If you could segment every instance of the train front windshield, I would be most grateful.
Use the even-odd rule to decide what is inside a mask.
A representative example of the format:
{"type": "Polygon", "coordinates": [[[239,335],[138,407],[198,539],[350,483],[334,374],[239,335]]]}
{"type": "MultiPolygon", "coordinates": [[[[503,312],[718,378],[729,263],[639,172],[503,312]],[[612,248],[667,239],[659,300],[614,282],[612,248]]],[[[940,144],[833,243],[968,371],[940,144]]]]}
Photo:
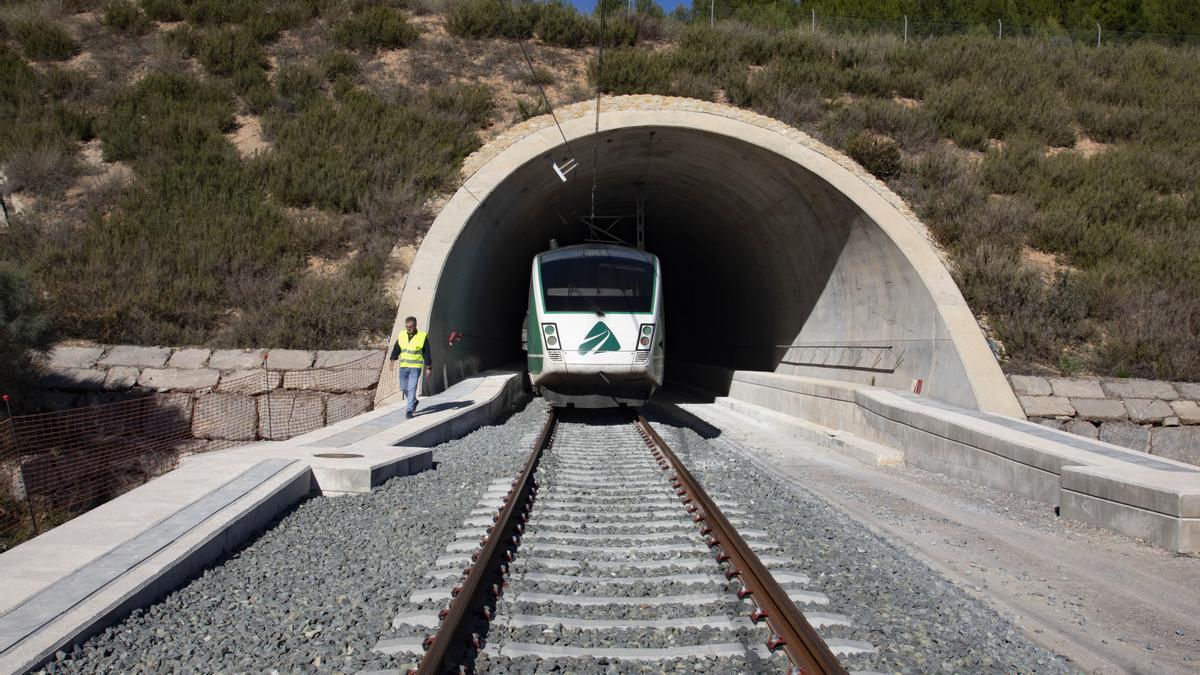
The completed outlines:
{"type": "Polygon", "coordinates": [[[646,260],[606,254],[544,259],[541,265],[541,277],[545,310],[551,312],[650,313],[653,308],[654,278],[654,264],[646,260]]]}

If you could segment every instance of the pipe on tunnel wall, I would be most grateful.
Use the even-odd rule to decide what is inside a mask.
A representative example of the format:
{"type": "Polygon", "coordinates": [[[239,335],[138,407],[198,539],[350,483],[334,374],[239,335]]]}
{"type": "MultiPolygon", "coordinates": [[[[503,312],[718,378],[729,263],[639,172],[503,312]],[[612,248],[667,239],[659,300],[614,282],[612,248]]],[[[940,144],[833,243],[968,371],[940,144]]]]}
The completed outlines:
{"type": "Polygon", "coordinates": [[[403,290],[393,337],[403,316],[415,314],[433,335],[435,373],[428,386],[437,391],[471,374],[520,359],[519,333],[527,300],[530,260],[553,236],[566,245],[584,239],[580,219],[591,211],[592,178],[596,176],[596,214],[629,211],[640,195],[645,201],[647,248],[662,259],[667,319],[668,356],[740,369],[767,370],[907,389],[916,378],[925,381],[924,392],[952,403],[1020,417],[1020,409],[968,307],[929,240],[928,233],[895,194],[848,159],[798,131],[763,116],[717,104],[659,97],[619,97],[602,101],[599,134],[593,134],[595,102],[580,103],[559,111],[559,121],[581,164],[562,182],[550,166],[567,155],[562,136],[549,118],[530,120],[468,158],[467,180],[439,214],[418,251],[403,290]],[[469,336],[451,349],[443,338],[453,329],[469,336]],[[599,159],[593,172],[593,144],[599,159]]]}

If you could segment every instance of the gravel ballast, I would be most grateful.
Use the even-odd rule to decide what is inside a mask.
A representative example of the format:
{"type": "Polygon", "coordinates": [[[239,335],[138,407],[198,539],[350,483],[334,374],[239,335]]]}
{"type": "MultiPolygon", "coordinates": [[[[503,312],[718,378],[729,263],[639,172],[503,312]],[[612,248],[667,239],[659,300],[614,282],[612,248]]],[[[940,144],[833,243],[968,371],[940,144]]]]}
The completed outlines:
{"type": "Polygon", "coordinates": [[[414,590],[438,585],[424,577],[493,479],[515,475],[530,449],[522,439],[539,431],[548,408],[536,401],[496,426],[489,426],[434,449],[435,470],[391,480],[369,494],[310,499],[295,508],[270,529],[184,587],[145,610],[134,611],[128,618],[45,666],[47,673],[135,672],[344,672],[405,667],[413,659],[375,654],[370,650],[390,629],[392,618],[414,590]]]}

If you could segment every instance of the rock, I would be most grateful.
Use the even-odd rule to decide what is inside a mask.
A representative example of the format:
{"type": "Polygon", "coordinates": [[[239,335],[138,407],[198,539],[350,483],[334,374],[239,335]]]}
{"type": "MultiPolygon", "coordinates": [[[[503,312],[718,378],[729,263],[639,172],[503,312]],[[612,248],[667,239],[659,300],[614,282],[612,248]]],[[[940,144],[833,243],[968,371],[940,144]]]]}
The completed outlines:
{"type": "Polygon", "coordinates": [[[146,423],[146,432],[151,435],[161,437],[172,437],[191,436],[191,429],[194,397],[189,393],[183,392],[173,392],[162,394],[155,394],[154,399],[155,405],[152,412],[146,423]]]}
{"type": "Polygon", "coordinates": [[[187,391],[202,389],[210,389],[216,386],[220,378],[219,371],[211,369],[169,369],[145,368],[138,379],[138,385],[162,391],[174,390],[187,391]]]}
{"type": "Polygon", "coordinates": [[[333,424],[370,410],[373,403],[373,394],[350,394],[331,396],[326,400],[326,424],[333,424]]]}
{"type": "Polygon", "coordinates": [[[282,379],[282,373],[259,369],[250,370],[236,370],[222,376],[218,391],[235,392],[250,395],[261,394],[278,388],[282,379]]]}
{"type": "Polygon", "coordinates": [[[346,369],[336,368],[327,370],[291,371],[284,373],[283,382],[284,389],[295,390],[313,390],[339,393],[365,390],[375,386],[381,372],[377,369],[352,368],[346,369]]]}
{"type": "Polygon", "coordinates": [[[1117,399],[1072,398],[1070,401],[1080,418],[1091,421],[1124,420],[1128,418],[1128,413],[1122,401],[1117,399]]]}
{"type": "Polygon", "coordinates": [[[1033,421],[1040,425],[1061,431],[1065,430],[1065,423],[1059,420],[1051,418],[1033,419],[1029,421],[1033,421]]]}
{"type": "Polygon", "coordinates": [[[1152,454],[1193,464],[1200,465],[1200,427],[1155,428],[1151,438],[1151,450],[1152,454]]]}
{"type": "Polygon", "coordinates": [[[136,385],[140,372],[139,368],[127,366],[117,366],[109,369],[103,385],[104,389],[109,391],[130,389],[136,385]]]}
{"type": "Polygon", "coordinates": [[[1051,378],[1049,382],[1053,391],[1053,395],[1073,398],[1077,397],[1082,398],[1101,399],[1105,398],[1105,394],[1101,387],[1099,380],[1078,378],[1051,378]]]}
{"type": "Polygon", "coordinates": [[[1018,396],[1019,401],[1027,417],[1073,416],[1076,412],[1067,398],[1050,396],[1018,396]]]}
{"type": "Polygon", "coordinates": [[[39,382],[43,388],[82,392],[99,391],[103,388],[107,371],[101,370],[86,368],[64,368],[52,370],[45,374],[39,382]]]}
{"type": "Polygon", "coordinates": [[[1149,452],[1150,433],[1148,429],[1124,422],[1105,422],[1100,427],[1099,440],[1142,452],[1149,452]]]}
{"type": "Polygon", "coordinates": [[[1200,424],[1200,404],[1194,401],[1175,401],[1170,404],[1173,411],[1180,420],[1182,424],[1200,424]]]}
{"type": "Polygon", "coordinates": [[[1099,431],[1098,427],[1089,421],[1079,420],[1074,420],[1066,425],[1065,430],[1071,433],[1093,439],[1099,439],[1099,431]]]}
{"type": "Polygon", "coordinates": [[[262,368],[264,364],[265,350],[215,350],[208,360],[208,367],[221,370],[245,370],[262,368]]]}
{"type": "Polygon", "coordinates": [[[260,437],[272,440],[282,440],[317,429],[324,426],[324,401],[319,393],[298,391],[278,391],[257,398],[257,411],[260,437]]]}
{"type": "Polygon", "coordinates": [[[1131,420],[1136,423],[1159,423],[1172,414],[1171,407],[1165,401],[1149,399],[1125,399],[1124,403],[1131,420]]]}
{"type": "Polygon", "coordinates": [[[175,368],[199,368],[204,367],[210,356],[212,350],[201,348],[187,348],[176,350],[167,362],[168,367],[175,368]]]}
{"type": "Polygon", "coordinates": [[[1200,383],[1191,383],[1177,382],[1173,384],[1183,398],[1192,399],[1200,399],[1200,383]]]}
{"type": "Polygon", "coordinates": [[[1173,400],[1179,398],[1175,388],[1168,382],[1145,380],[1131,379],[1127,380],[1103,380],[1103,388],[1112,396],[1127,399],[1158,399],[1173,400]]]}
{"type": "Polygon", "coordinates": [[[382,368],[385,352],[380,350],[345,350],[341,351],[317,351],[313,368],[328,368],[351,365],[355,368],[378,369],[382,368]]]}
{"type": "Polygon", "coordinates": [[[160,368],[164,365],[172,350],[168,348],[156,347],[144,347],[123,345],[112,347],[106,356],[99,360],[98,364],[102,366],[131,366],[145,368],[160,368]]]}
{"type": "Polygon", "coordinates": [[[266,368],[274,370],[301,370],[310,368],[314,360],[313,352],[308,351],[284,349],[270,350],[266,356],[266,368]]]}
{"type": "Polygon", "coordinates": [[[57,345],[49,351],[48,358],[50,368],[57,370],[69,368],[91,368],[103,354],[104,347],[81,347],[57,345]]]}
{"type": "Polygon", "coordinates": [[[1014,375],[1009,378],[1015,394],[1019,396],[1047,396],[1052,394],[1052,389],[1050,384],[1045,377],[1014,375]]]}
{"type": "Polygon", "coordinates": [[[1166,417],[1163,421],[1163,426],[1168,427],[1176,427],[1181,426],[1181,421],[1179,417],[1173,415],[1166,417]]]}
{"type": "Polygon", "coordinates": [[[254,398],[246,395],[225,393],[204,394],[198,398],[195,405],[192,424],[192,432],[195,437],[209,439],[254,440],[256,436],[257,424],[257,406],[254,398]]]}

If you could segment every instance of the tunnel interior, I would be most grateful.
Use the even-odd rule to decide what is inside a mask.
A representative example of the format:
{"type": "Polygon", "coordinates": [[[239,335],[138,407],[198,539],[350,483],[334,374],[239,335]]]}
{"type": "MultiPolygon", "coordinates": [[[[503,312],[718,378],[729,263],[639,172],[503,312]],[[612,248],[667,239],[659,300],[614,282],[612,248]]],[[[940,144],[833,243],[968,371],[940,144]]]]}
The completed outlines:
{"type": "Polygon", "coordinates": [[[935,367],[937,344],[946,338],[933,299],[893,241],[866,214],[860,206],[814,172],[768,148],[706,131],[675,127],[638,126],[599,132],[531,159],[506,175],[473,209],[444,259],[430,313],[430,330],[436,337],[456,330],[467,336],[452,348],[437,339],[434,359],[440,366],[430,384],[437,390],[476,372],[522,359],[519,337],[527,302],[531,259],[554,239],[563,245],[581,243],[589,237],[584,217],[595,216],[626,215],[613,231],[633,243],[638,200],[642,200],[646,249],[660,257],[664,279],[668,383],[683,363],[700,363],[744,370],[777,371],[853,380],[886,386],[903,386],[935,367]],[[573,154],[580,164],[562,181],[551,166],[573,154]]]}

